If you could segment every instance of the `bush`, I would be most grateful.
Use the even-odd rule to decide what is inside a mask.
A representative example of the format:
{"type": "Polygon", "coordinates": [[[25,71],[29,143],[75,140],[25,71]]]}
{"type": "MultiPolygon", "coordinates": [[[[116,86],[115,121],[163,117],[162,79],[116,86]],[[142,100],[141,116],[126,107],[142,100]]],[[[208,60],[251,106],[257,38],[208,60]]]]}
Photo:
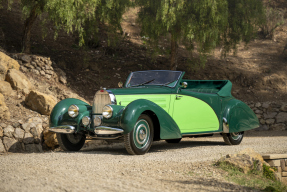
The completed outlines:
{"type": "Polygon", "coordinates": [[[277,27],[284,24],[285,23],[284,16],[285,12],[286,14],[286,10],[280,9],[274,9],[270,7],[266,7],[265,12],[265,21],[260,28],[261,28],[261,31],[264,37],[264,38],[268,38],[273,39],[274,37],[274,32],[277,27]]]}

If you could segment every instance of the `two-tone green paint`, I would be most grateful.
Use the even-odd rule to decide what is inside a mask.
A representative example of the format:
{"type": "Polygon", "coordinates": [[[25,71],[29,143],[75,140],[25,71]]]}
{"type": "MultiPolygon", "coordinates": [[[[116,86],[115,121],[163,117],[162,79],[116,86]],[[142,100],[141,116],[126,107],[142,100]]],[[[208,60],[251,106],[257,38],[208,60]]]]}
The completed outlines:
{"type": "MultiPolygon", "coordinates": [[[[159,94],[155,95],[151,94],[140,94],[136,95],[116,95],[117,102],[124,106],[126,106],[133,101],[139,99],[143,99],[148,100],[154,103],[164,110],[169,114],[168,118],[172,118],[177,124],[182,134],[201,131],[202,132],[213,131],[217,131],[219,128],[219,122],[217,116],[212,108],[205,102],[201,100],[194,97],[189,96],[180,94],[159,94]]],[[[210,103],[218,104],[218,96],[215,96],[213,100],[209,98],[210,103]]]]}
{"type": "Polygon", "coordinates": [[[155,114],[157,118],[160,123],[160,137],[161,139],[165,139],[182,138],[181,133],[176,123],[175,122],[166,111],[156,104],[148,100],[143,99],[140,99],[133,101],[125,107],[124,111],[122,112],[122,116],[120,122],[120,127],[124,128],[124,133],[128,133],[132,131],[137,120],[142,113],[148,113],[150,112],[155,114]]]}
{"type": "MultiPolygon", "coordinates": [[[[133,130],[135,124],[139,116],[143,113],[154,114],[159,123],[159,127],[155,127],[155,129],[160,129],[160,139],[171,139],[180,138],[185,135],[195,134],[199,134],[223,131],[223,124],[222,119],[226,117],[229,128],[229,132],[239,132],[259,127],[259,123],[257,117],[249,107],[241,101],[234,99],[231,95],[231,82],[227,80],[223,81],[206,81],[182,80],[182,75],[177,85],[173,88],[164,86],[152,85],[148,85],[129,88],[114,89],[110,89],[116,97],[117,105],[111,105],[113,108],[113,116],[109,119],[103,119],[103,126],[122,128],[125,134],[133,130]],[[188,88],[181,88],[181,82],[188,82],[188,88]]],[[[77,127],[77,131],[81,130],[80,126],[81,120],[84,116],[93,116],[90,106],[85,102],[75,99],[65,99],[57,104],[53,109],[50,120],[50,126],[55,127],[59,125],[72,125],[77,127]],[[73,104],[77,105],[80,109],[79,116],[72,118],[67,113],[69,106],[73,104]]],[[[87,128],[92,132],[93,124],[87,128]]]]}
{"type": "Polygon", "coordinates": [[[80,131],[80,127],[81,121],[84,116],[91,116],[92,108],[89,104],[80,100],[72,98],[67,98],[69,99],[65,99],[56,104],[56,105],[53,109],[50,116],[50,127],[56,127],[62,125],[71,125],[76,127],[77,131],[80,131]],[[68,115],[68,108],[72,105],[77,105],[79,109],[79,114],[77,117],[73,118],[68,115]]]}

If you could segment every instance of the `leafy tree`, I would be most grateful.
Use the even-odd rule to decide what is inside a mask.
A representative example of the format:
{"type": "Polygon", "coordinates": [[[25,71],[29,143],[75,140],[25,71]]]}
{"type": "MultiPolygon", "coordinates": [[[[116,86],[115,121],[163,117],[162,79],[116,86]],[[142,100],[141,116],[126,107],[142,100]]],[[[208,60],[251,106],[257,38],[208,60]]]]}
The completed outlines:
{"type": "Polygon", "coordinates": [[[161,38],[170,36],[171,51],[170,58],[170,69],[175,70],[177,66],[177,61],[176,57],[179,43],[182,43],[188,50],[192,51],[197,50],[200,54],[202,63],[204,63],[206,56],[210,53],[218,46],[222,46],[223,48],[222,54],[225,55],[231,50],[236,50],[236,45],[242,41],[248,43],[253,37],[260,23],[263,22],[263,5],[261,0],[155,0],[135,0],[136,5],[140,7],[138,18],[138,21],[141,26],[142,31],[142,35],[147,36],[151,45],[157,45],[161,38]]]}
{"type": "MultiPolygon", "coordinates": [[[[109,26],[109,30],[114,33],[121,29],[120,21],[125,10],[130,4],[130,0],[60,0],[21,0],[22,11],[25,17],[24,28],[23,32],[22,45],[23,52],[30,53],[30,46],[31,30],[34,23],[37,18],[47,12],[47,16],[43,16],[42,20],[44,24],[49,21],[54,24],[55,33],[55,37],[57,37],[58,31],[62,29],[68,33],[77,32],[79,36],[80,41],[79,42],[81,46],[84,42],[84,39],[86,28],[89,27],[90,31],[97,31],[99,23],[109,26]],[[87,25],[88,22],[90,25],[87,25]],[[91,24],[91,20],[93,23],[91,24]]],[[[9,0],[10,6],[13,2],[13,0],[9,0]]]]}

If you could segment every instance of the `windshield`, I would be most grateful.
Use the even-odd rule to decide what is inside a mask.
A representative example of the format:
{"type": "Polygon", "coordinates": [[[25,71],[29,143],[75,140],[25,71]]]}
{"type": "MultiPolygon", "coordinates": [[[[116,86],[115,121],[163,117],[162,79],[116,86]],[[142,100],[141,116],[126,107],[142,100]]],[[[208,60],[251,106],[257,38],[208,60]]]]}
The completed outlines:
{"type": "Polygon", "coordinates": [[[179,79],[182,72],[180,71],[166,71],[162,70],[158,71],[157,70],[154,70],[150,71],[142,71],[132,72],[129,79],[126,84],[126,87],[133,87],[143,85],[159,85],[171,87],[174,87],[179,79]]]}

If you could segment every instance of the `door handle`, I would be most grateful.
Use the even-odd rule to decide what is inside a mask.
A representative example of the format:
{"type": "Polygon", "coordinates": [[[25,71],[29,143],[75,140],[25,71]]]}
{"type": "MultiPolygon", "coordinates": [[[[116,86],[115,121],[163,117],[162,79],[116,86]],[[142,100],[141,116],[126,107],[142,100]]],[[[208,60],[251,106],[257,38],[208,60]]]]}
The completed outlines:
{"type": "Polygon", "coordinates": [[[181,96],[176,95],[176,100],[179,100],[183,97],[181,96]]]}

